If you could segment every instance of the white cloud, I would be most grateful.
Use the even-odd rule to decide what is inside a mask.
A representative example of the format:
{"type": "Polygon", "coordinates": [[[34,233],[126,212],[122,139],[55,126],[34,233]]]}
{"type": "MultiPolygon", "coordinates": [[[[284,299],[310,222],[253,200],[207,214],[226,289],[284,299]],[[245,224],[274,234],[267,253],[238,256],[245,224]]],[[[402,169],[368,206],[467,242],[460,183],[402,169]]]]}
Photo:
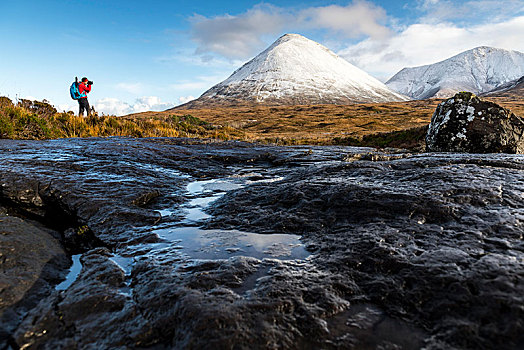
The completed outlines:
{"type": "Polygon", "coordinates": [[[188,96],[183,97],[185,96],[183,96],[179,98],[179,103],[182,104],[186,103],[195,99],[195,97],[190,95],[188,96]]]}
{"type": "Polygon", "coordinates": [[[507,21],[496,23],[488,23],[467,27],[460,27],[451,23],[429,24],[413,24],[397,34],[385,40],[367,39],[340,51],[340,55],[360,68],[382,79],[390,77],[404,67],[431,64],[446,59],[463,51],[480,46],[490,46],[512,50],[524,51],[524,40],[521,39],[524,32],[524,15],[507,21]]]}
{"type": "Polygon", "coordinates": [[[170,84],[170,88],[174,90],[199,90],[207,88],[211,87],[210,86],[210,82],[208,81],[183,81],[185,82],[181,82],[174,84],[170,84]]]}
{"type": "Polygon", "coordinates": [[[234,69],[245,62],[242,60],[237,60],[227,59],[211,55],[202,55],[198,57],[195,57],[195,50],[182,50],[178,54],[160,56],[155,59],[157,62],[164,63],[171,63],[171,62],[187,64],[195,67],[214,68],[225,69],[223,68],[234,69]]]}
{"type": "Polygon", "coordinates": [[[184,91],[197,90],[204,91],[206,90],[227,78],[227,76],[232,73],[230,72],[225,75],[216,75],[202,76],[198,76],[191,80],[181,81],[174,84],[170,84],[169,87],[170,90],[179,91],[184,91]]]}
{"type": "Polygon", "coordinates": [[[283,30],[287,29],[294,32],[303,29],[323,29],[333,33],[340,34],[347,38],[358,38],[362,37],[385,38],[391,31],[383,24],[388,20],[385,9],[364,0],[357,0],[345,6],[333,5],[307,8],[298,11],[291,9],[286,9],[264,4],[256,6],[244,13],[236,16],[228,15],[219,16],[210,18],[198,15],[192,16],[192,40],[198,44],[196,54],[203,55],[211,53],[220,55],[229,59],[248,59],[268,45],[268,41],[263,40],[269,37],[274,40],[276,34],[283,34],[283,30]]]}
{"type": "Polygon", "coordinates": [[[162,101],[159,97],[153,96],[145,96],[143,97],[137,98],[133,107],[135,113],[147,111],[160,111],[168,109],[174,107],[174,103],[166,102],[162,101]]]}
{"type": "Polygon", "coordinates": [[[271,5],[257,5],[245,13],[237,16],[226,15],[209,18],[198,15],[192,16],[192,38],[198,45],[196,54],[216,53],[231,59],[249,57],[254,52],[266,44],[261,40],[261,36],[279,33],[286,23],[286,15],[282,13],[280,9],[271,5]]]}
{"type": "Polygon", "coordinates": [[[524,3],[520,0],[486,0],[464,1],[440,0],[419,0],[417,9],[425,14],[418,21],[422,23],[439,23],[443,21],[454,20],[463,23],[472,23],[477,22],[481,19],[489,18],[493,22],[499,22],[520,14],[524,13],[524,3]]]}
{"type": "Polygon", "coordinates": [[[332,5],[321,7],[316,7],[303,10],[300,15],[307,26],[315,28],[327,29],[336,32],[341,33],[345,36],[351,38],[357,38],[363,36],[367,36],[375,38],[383,38],[389,35],[390,31],[383,23],[387,20],[386,10],[370,2],[362,0],[358,0],[345,6],[332,5]]]}
{"type": "Polygon", "coordinates": [[[56,106],[55,106],[58,112],[61,112],[66,111],[64,112],[71,111],[78,112],[78,104],[74,105],[68,104],[60,104],[56,106]]]}
{"type": "Polygon", "coordinates": [[[159,97],[153,96],[145,96],[136,99],[134,103],[128,103],[115,98],[104,98],[96,101],[95,105],[95,109],[100,113],[119,116],[134,113],[138,113],[148,111],[162,111],[174,107],[174,104],[162,101],[159,97]]]}

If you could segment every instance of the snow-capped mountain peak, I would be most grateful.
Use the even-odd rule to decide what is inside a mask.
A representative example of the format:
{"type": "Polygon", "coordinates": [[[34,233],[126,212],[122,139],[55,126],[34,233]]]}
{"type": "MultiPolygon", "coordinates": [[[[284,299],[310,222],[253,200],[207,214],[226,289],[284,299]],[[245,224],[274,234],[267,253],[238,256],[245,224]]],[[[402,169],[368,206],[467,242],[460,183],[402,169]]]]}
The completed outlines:
{"type": "Polygon", "coordinates": [[[257,103],[275,105],[320,104],[343,104],[357,102],[381,102],[406,100],[406,97],[392,91],[379,81],[351,64],[323,46],[298,34],[287,34],[281,37],[265,50],[238,69],[227,79],[208,90],[198,99],[187,105],[198,105],[257,103]]]}
{"type": "Polygon", "coordinates": [[[434,97],[449,97],[460,91],[469,91],[477,94],[490,91],[501,85],[518,78],[524,75],[524,53],[489,47],[482,46],[461,53],[448,59],[434,64],[411,68],[403,69],[386,82],[387,86],[396,91],[416,99],[422,99],[434,97]]]}

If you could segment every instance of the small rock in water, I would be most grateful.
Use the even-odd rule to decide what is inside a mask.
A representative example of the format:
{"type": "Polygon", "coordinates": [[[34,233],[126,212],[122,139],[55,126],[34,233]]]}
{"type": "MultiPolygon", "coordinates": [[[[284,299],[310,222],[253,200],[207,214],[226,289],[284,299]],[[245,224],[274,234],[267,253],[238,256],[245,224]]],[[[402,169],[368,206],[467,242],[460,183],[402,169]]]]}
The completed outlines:
{"type": "Polygon", "coordinates": [[[233,247],[229,248],[224,249],[229,253],[235,253],[240,251],[242,249],[238,248],[233,247]]]}
{"type": "Polygon", "coordinates": [[[482,100],[470,92],[460,92],[453,97],[441,103],[433,114],[426,138],[426,151],[441,152],[491,153],[524,153],[524,119],[492,102],[482,100]]]}

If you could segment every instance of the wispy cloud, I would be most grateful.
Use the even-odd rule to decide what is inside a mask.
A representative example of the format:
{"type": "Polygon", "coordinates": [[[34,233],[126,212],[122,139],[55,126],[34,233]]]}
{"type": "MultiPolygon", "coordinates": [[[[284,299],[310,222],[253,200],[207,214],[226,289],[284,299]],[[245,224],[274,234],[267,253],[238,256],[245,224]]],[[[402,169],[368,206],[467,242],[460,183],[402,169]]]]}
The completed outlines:
{"type": "Polygon", "coordinates": [[[521,37],[524,32],[524,15],[510,20],[496,23],[486,23],[474,26],[462,27],[448,22],[435,24],[427,23],[419,23],[411,25],[395,35],[385,40],[379,40],[370,38],[342,50],[338,53],[350,62],[384,80],[406,66],[415,66],[434,63],[443,60],[461,52],[479,46],[490,46],[507,49],[524,51],[524,42],[521,37]]]}
{"type": "Polygon", "coordinates": [[[196,53],[198,54],[215,53],[231,59],[247,57],[265,45],[260,36],[279,33],[287,22],[287,15],[283,13],[281,9],[271,5],[257,5],[244,13],[236,16],[228,15],[218,16],[209,18],[199,15],[193,16],[191,20],[192,24],[191,36],[198,46],[196,53]]]}
{"type": "Polygon", "coordinates": [[[362,38],[366,37],[383,38],[390,34],[390,30],[385,25],[388,18],[384,9],[364,0],[357,0],[345,6],[333,5],[307,8],[299,10],[278,7],[265,4],[257,5],[244,13],[235,16],[227,15],[212,17],[207,17],[196,15],[191,18],[192,25],[191,34],[193,40],[197,45],[196,54],[205,55],[210,53],[220,55],[229,59],[246,59],[257,53],[268,44],[264,39],[268,36],[274,37],[275,35],[282,34],[283,30],[296,31],[303,29],[322,29],[347,38],[362,38]]]}
{"type": "Polygon", "coordinates": [[[95,106],[96,110],[100,113],[119,116],[134,113],[138,113],[148,111],[162,111],[174,107],[175,103],[164,102],[159,97],[153,96],[145,96],[136,99],[133,103],[128,103],[115,98],[104,98],[96,101],[95,106]]]}
{"type": "Polygon", "coordinates": [[[122,91],[128,92],[134,94],[142,94],[145,88],[143,84],[139,82],[130,83],[132,82],[125,83],[121,82],[121,83],[116,84],[115,88],[122,91]]]}
{"type": "Polygon", "coordinates": [[[524,3],[520,0],[489,0],[467,1],[439,0],[418,0],[417,9],[423,14],[419,19],[419,23],[440,23],[444,21],[451,21],[464,24],[469,23],[479,23],[479,18],[483,22],[487,19],[491,22],[499,22],[519,15],[524,13],[524,3]]]}
{"type": "Polygon", "coordinates": [[[201,90],[205,90],[227,78],[227,74],[225,75],[218,75],[198,76],[191,80],[180,81],[176,83],[169,85],[168,88],[173,91],[180,92],[180,91],[201,90]]]}
{"type": "Polygon", "coordinates": [[[387,18],[386,10],[370,2],[362,0],[358,0],[345,6],[332,5],[320,7],[313,7],[301,11],[299,15],[299,19],[304,25],[318,29],[327,29],[333,32],[339,33],[349,38],[358,38],[362,36],[376,38],[384,38],[390,34],[390,30],[385,25],[387,18]]]}
{"type": "Polygon", "coordinates": [[[196,67],[211,68],[229,69],[233,69],[237,67],[245,62],[245,60],[232,59],[228,59],[223,57],[207,54],[202,54],[195,57],[195,48],[189,49],[179,50],[176,54],[166,55],[160,56],[154,59],[156,62],[165,63],[174,63],[176,64],[181,63],[189,65],[196,67]]]}

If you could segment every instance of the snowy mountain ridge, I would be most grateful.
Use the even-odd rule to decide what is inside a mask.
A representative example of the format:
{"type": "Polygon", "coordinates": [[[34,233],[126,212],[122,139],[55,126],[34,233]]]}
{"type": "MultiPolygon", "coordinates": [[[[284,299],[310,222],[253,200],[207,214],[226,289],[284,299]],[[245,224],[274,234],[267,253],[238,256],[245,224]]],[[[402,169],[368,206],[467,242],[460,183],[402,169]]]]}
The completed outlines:
{"type": "Polygon", "coordinates": [[[403,69],[386,82],[387,86],[393,90],[416,99],[424,99],[434,97],[449,97],[460,91],[469,91],[478,94],[490,91],[506,83],[524,76],[524,53],[482,46],[461,53],[438,63],[416,67],[403,69]]]}
{"type": "Polygon", "coordinates": [[[524,96],[524,76],[523,76],[518,79],[513,80],[507,83],[503,84],[499,86],[495,89],[484,94],[485,95],[490,96],[488,95],[512,94],[521,95],[519,96],[524,96]]]}
{"type": "Polygon", "coordinates": [[[244,103],[256,103],[272,105],[327,104],[343,104],[352,103],[404,101],[409,99],[391,90],[381,82],[351,64],[323,46],[298,34],[287,34],[281,37],[261,53],[238,69],[227,79],[211,88],[200,97],[184,106],[191,108],[206,105],[232,105],[244,103]]]}

